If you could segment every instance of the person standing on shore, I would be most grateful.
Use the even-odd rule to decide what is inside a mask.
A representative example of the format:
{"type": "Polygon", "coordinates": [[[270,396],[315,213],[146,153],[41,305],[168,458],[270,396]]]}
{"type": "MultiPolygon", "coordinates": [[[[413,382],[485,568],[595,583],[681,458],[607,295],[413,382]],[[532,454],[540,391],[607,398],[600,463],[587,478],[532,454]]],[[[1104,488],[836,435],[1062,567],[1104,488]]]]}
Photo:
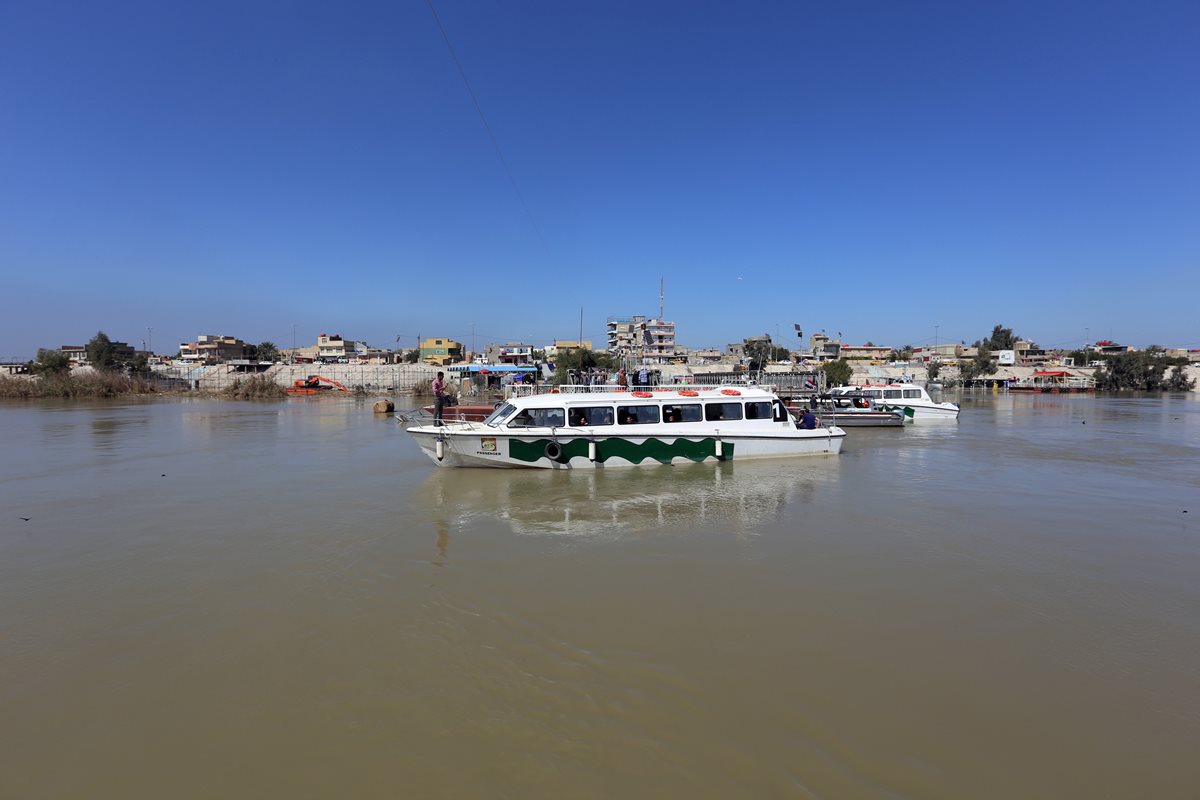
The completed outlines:
{"type": "Polygon", "coordinates": [[[435,398],[435,414],[434,425],[439,426],[443,425],[443,412],[445,404],[445,394],[444,373],[438,370],[435,380],[432,382],[432,386],[435,398]]]}

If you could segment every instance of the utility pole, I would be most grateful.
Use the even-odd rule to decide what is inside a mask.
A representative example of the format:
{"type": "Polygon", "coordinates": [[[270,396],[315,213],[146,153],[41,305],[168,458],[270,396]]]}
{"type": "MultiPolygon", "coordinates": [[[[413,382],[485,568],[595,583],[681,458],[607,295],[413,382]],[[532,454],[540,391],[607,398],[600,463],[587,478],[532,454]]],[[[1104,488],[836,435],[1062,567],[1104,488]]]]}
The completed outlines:
{"type": "Polygon", "coordinates": [[[148,346],[147,348],[150,354],[153,355],[152,334],[152,327],[147,327],[148,335],[148,346]]]}

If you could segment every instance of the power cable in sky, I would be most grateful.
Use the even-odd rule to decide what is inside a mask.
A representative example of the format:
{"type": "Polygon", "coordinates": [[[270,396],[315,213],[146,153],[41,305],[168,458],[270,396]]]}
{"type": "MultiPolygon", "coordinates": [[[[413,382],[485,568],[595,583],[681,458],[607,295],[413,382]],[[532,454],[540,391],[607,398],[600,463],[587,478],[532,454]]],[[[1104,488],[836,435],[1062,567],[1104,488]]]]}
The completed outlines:
{"type": "Polygon", "coordinates": [[[432,0],[426,0],[428,6],[442,35],[452,59],[456,66],[461,78],[504,169],[523,208],[543,248],[547,249],[544,237],[520,189],[515,177],[472,87],[435,8],[432,0]]]}

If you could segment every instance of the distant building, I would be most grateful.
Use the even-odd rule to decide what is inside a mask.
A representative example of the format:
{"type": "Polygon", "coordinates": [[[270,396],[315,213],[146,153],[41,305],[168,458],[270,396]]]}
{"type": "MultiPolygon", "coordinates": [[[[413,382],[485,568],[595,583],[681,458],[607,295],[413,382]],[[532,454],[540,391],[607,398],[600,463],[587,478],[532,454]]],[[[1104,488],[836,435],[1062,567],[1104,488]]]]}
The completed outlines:
{"type": "Polygon", "coordinates": [[[840,349],[840,358],[886,362],[892,351],[890,347],[870,345],[853,345],[841,344],[840,349]]]}
{"type": "Polygon", "coordinates": [[[649,319],[644,323],[642,349],[642,363],[651,364],[669,364],[674,360],[676,345],[675,337],[676,333],[674,322],[657,319],[649,319]]]}
{"type": "Polygon", "coordinates": [[[918,362],[925,363],[932,361],[938,361],[944,364],[956,364],[962,356],[963,346],[957,343],[943,344],[914,348],[913,355],[913,360],[918,362]]]}
{"type": "Polygon", "coordinates": [[[716,348],[698,348],[686,353],[687,363],[695,365],[703,365],[719,363],[722,359],[722,354],[720,350],[716,348]]]}
{"type": "Polygon", "coordinates": [[[810,336],[810,357],[817,360],[837,360],[842,357],[841,353],[842,345],[840,341],[831,338],[823,333],[815,333],[810,336]]]}
{"type": "Polygon", "coordinates": [[[199,335],[195,342],[180,344],[180,359],[187,361],[213,364],[248,358],[249,352],[249,346],[241,340],[231,336],[199,335]]]}
{"type": "Polygon", "coordinates": [[[59,348],[60,352],[67,357],[71,366],[81,366],[89,364],[85,346],[81,345],[64,345],[59,348]]]}
{"type": "Polygon", "coordinates": [[[358,357],[357,344],[354,340],[346,340],[339,334],[329,335],[320,333],[317,340],[317,359],[323,362],[330,363],[342,362],[343,358],[347,362],[358,357]]]}
{"type": "Polygon", "coordinates": [[[463,361],[465,357],[464,345],[460,342],[446,338],[427,338],[421,342],[420,353],[421,360],[433,366],[442,366],[463,361]]]}
{"type": "Polygon", "coordinates": [[[533,363],[533,345],[521,343],[508,343],[506,344],[488,344],[485,349],[485,357],[491,364],[528,365],[533,363]]]}
{"type": "Polygon", "coordinates": [[[578,350],[586,350],[590,351],[594,348],[590,340],[577,341],[571,340],[556,340],[554,343],[545,347],[544,351],[547,357],[555,357],[559,355],[578,350]]]}

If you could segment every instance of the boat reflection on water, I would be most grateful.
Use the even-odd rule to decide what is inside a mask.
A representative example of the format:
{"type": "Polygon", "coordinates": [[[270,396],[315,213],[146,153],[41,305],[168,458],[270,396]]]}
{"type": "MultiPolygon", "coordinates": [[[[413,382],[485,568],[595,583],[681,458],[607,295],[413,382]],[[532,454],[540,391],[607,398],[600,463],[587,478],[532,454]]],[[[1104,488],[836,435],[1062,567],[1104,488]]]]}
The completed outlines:
{"type": "Polygon", "coordinates": [[[426,506],[425,512],[441,526],[461,527],[504,521],[517,535],[586,537],[611,539],[680,530],[709,530],[751,535],[755,526],[778,517],[789,504],[808,502],[821,485],[837,478],[838,459],[774,459],[754,462],[710,463],[569,473],[519,470],[434,470],[419,489],[419,503],[426,506]]]}

